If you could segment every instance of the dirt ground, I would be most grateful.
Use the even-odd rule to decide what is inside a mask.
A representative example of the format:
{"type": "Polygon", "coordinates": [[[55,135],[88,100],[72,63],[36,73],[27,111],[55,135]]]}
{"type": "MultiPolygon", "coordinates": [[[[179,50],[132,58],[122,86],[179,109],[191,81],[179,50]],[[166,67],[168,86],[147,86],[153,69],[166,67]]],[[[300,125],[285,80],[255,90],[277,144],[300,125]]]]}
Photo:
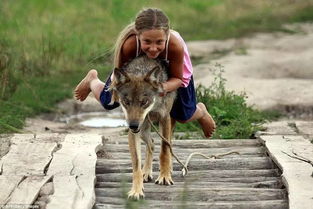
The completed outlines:
{"type": "MultiPolygon", "coordinates": [[[[261,33],[255,34],[249,37],[219,41],[212,40],[208,41],[197,41],[189,42],[188,45],[191,55],[201,60],[202,64],[194,65],[194,76],[196,85],[200,83],[209,87],[213,79],[211,70],[217,62],[221,64],[226,72],[222,75],[227,79],[226,85],[227,89],[239,92],[245,91],[248,96],[247,102],[257,108],[264,109],[276,109],[288,113],[291,117],[295,117],[303,119],[313,119],[313,24],[295,24],[286,26],[297,33],[261,33]]],[[[72,123],[64,123],[69,118],[83,112],[99,112],[104,116],[111,113],[105,112],[101,106],[96,102],[94,98],[90,97],[82,103],[71,99],[67,100],[58,105],[60,110],[59,114],[46,114],[33,118],[27,119],[24,131],[30,133],[52,132],[63,133],[67,133],[90,132],[103,134],[116,132],[116,128],[88,128],[72,123]]],[[[121,115],[121,109],[112,111],[121,115]]],[[[122,131],[125,128],[117,128],[122,131]]]]}
{"type": "Polygon", "coordinates": [[[289,114],[290,116],[305,119],[313,119],[313,113],[313,24],[292,24],[284,27],[296,32],[292,34],[284,33],[259,33],[248,37],[237,39],[231,39],[223,41],[198,41],[187,43],[192,56],[201,59],[202,64],[198,65],[194,67],[194,77],[197,84],[202,84],[209,87],[214,78],[209,69],[213,69],[216,63],[221,64],[226,72],[222,75],[227,79],[226,85],[227,89],[239,92],[245,91],[248,96],[247,102],[255,106],[260,109],[275,109],[289,114]]]}

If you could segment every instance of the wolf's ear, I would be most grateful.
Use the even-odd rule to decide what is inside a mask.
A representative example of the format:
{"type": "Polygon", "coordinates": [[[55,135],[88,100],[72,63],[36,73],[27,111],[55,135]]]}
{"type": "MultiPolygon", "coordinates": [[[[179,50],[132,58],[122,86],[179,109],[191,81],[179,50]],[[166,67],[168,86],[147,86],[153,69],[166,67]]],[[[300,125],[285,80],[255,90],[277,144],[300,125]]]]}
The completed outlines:
{"type": "Polygon", "coordinates": [[[157,66],[152,69],[152,70],[148,72],[144,79],[144,81],[151,83],[154,87],[158,88],[158,87],[161,82],[160,83],[160,78],[162,71],[162,69],[158,66],[157,66]]]}
{"type": "Polygon", "coordinates": [[[130,81],[130,79],[126,72],[122,69],[118,68],[115,68],[113,72],[114,74],[114,81],[115,85],[118,85],[123,84],[129,81],[130,81]]]}

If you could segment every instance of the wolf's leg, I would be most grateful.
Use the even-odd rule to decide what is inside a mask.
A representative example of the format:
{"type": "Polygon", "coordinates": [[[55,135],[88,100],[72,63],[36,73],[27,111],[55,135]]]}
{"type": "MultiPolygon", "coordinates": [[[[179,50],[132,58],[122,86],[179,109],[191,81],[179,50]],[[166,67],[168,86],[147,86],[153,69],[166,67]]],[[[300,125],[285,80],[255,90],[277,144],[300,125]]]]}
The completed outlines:
{"type": "Polygon", "coordinates": [[[132,163],[133,171],[133,175],[132,188],[129,192],[128,194],[128,198],[137,199],[143,198],[144,197],[143,188],[143,179],[141,167],[141,147],[140,149],[141,142],[140,138],[138,134],[134,134],[130,131],[129,130],[128,137],[129,149],[130,151],[132,163]]]}
{"type": "MultiPolygon", "coordinates": [[[[155,183],[158,184],[171,185],[174,183],[171,176],[172,170],[172,157],[168,145],[162,140],[161,146],[160,159],[160,173],[155,183]]],[[[167,140],[171,145],[171,131],[172,133],[171,126],[171,121],[170,117],[166,117],[165,119],[161,120],[160,121],[160,125],[162,130],[162,134],[167,140]]]]}
{"type": "Polygon", "coordinates": [[[152,138],[151,137],[151,126],[149,123],[145,123],[144,126],[141,131],[141,137],[146,144],[145,162],[143,168],[143,181],[145,182],[149,182],[153,179],[152,172],[152,166],[154,147],[154,143],[152,138]]]}
{"type": "Polygon", "coordinates": [[[172,118],[171,119],[171,137],[175,136],[174,135],[174,133],[176,122],[176,120],[172,118]]]}

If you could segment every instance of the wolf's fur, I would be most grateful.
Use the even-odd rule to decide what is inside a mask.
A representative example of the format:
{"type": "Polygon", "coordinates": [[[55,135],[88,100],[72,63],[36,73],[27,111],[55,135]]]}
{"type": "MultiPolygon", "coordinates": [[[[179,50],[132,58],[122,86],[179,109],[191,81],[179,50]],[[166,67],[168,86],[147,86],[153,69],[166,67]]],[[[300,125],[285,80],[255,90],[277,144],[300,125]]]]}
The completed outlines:
{"type": "MultiPolygon", "coordinates": [[[[171,121],[169,113],[173,104],[176,92],[172,92],[161,98],[160,93],[163,91],[161,83],[166,81],[168,78],[165,66],[156,60],[150,59],[145,56],[140,56],[132,61],[121,69],[116,68],[114,71],[115,78],[111,86],[113,90],[114,98],[119,101],[124,112],[129,128],[128,139],[133,169],[133,183],[131,191],[129,193],[129,197],[136,199],[144,196],[143,191],[143,183],[152,180],[152,164],[154,145],[150,135],[150,125],[148,120],[148,116],[159,122],[159,125],[163,135],[170,143],[172,134],[171,125],[171,121]],[[141,160],[140,137],[146,144],[146,158],[143,168],[141,168],[141,160]]],[[[160,174],[156,181],[159,184],[174,184],[171,177],[172,165],[171,155],[168,145],[162,141],[160,156],[160,174]]]]}

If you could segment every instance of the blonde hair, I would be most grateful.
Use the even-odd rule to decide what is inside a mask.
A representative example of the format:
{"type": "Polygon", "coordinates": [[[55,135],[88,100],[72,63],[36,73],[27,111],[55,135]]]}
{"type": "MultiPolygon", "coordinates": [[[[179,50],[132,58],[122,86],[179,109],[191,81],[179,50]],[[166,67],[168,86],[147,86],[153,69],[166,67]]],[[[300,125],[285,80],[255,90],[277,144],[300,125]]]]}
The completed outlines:
{"type": "Polygon", "coordinates": [[[148,8],[140,11],[137,15],[135,21],[125,27],[120,33],[116,41],[114,48],[114,57],[113,64],[114,62],[114,67],[120,67],[121,59],[121,50],[124,43],[126,39],[130,36],[135,34],[139,34],[146,30],[156,29],[160,29],[164,30],[166,34],[168,34],[170,29],[169,24],[169,20],[167,16],[160,9],[154,8],[148,8]]]}

